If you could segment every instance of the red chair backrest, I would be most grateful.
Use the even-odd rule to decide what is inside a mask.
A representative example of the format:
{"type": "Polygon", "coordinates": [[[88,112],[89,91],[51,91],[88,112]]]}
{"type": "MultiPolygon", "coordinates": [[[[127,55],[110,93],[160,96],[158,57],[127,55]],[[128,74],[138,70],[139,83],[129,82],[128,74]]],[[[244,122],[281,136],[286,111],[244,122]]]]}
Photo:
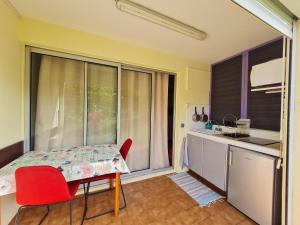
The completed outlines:
{"type": "Polygon", "coordinates": [[[126,139],[124,143],[122,145],[120,151],[121,154],[125,161],[127,157],[127,156],[132,144],[132,139],[128,138],[129,139],[126,139]]]}
{"type": "Polygon", "coordinates": [[[49,166],[28,166],[19,168],[15,171],[16,187],[16,200],[19,205],[39,205],[50,204],[67,201],[71,199],[71,197],[67,183],[64,177],[61,172],[57,169],[53,167],[49,166]]]}

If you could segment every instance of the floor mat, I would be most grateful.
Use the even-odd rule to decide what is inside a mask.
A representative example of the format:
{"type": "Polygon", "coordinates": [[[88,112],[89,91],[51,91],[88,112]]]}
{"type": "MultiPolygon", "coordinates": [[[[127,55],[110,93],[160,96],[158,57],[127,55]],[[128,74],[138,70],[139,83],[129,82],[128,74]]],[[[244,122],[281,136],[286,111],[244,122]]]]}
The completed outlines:
{"type": "Polygon", "coordinates": [[[225,198],[226,197],[220,195],[212,190],[196,179],[185,172],[184,172],[173,175],[168,177],[172,180],[182,189],[190,196],[202,207],[206,206],[215,202],[221,199],[225,198]]]}

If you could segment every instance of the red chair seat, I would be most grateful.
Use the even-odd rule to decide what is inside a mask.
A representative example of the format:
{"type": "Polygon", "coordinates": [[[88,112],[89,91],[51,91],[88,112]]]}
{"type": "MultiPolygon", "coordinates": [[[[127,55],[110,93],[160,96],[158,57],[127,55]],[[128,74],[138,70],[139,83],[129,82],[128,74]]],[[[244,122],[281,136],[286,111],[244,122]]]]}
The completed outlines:
{"type": "Polygon", "coordinates": [[[78,188],[80,181],[75,181],[67,183],[64,177],[61,172],[57,169],[53,167],[49,166],[28,166],[26,167],[22,167],[17,169],[15,173],[16,181],[16,200],[19,205],[45,205],[68,201],[73,198],[78,188]]]}

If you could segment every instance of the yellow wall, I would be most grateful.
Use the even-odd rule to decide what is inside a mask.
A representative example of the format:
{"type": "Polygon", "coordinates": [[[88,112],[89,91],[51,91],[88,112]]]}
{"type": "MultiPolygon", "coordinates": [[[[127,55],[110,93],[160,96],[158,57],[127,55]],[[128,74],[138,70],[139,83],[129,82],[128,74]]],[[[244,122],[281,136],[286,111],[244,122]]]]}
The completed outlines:
{"type": "MultiPolygon", "coordinates": [[[[175,161],[178,162],[179,152],[181,141],[184,134],[184,129],[180,128],[180,123],[186,121],[186,103],[203,103],[207,104],[209,100],[209,65],[202,65],[198,62],[181,58],[149,49],[102,37],[69,29],[59,26],[34,20],[25,17],[20,24],[20,38],[23,43],[29,45],[49,49],[101,59],[150,68],[173,72],[177,73],[176,118],[176,152],[175,161]],[[189,89],[185,87],[188,71],[192,71],[193,80],[197,83],[199,88],[195,88],[189,89]],[[204,74],[201,70],[207,71],[204,74]],[[188,70],[188,68],[193,68],[193,70],[188,70]]],[[[179,170],[179,164],[175,163],[176,169],[179,170]]]]}
{"type": "Polygon", "coordinates": [[[1,31],[0,38],[0,105],[0,149],[19,141],[22,139],[21,132],[21,118],[22,114],[21,105],[22,94],[21,67],[21,46],[18,40],[17,31],[19,18],[0,0],[0,27],[1,31]]]}
{"type": "MultiPolygon", "coordinates": [[[[177,74],[176,117],[176,143],[175,166],[177,171],[180,170],[179,161],[179,147],[184,133],[184,129],[180,127],[180,123],[186,121],[186,114],[185,103],[192,103],[198,104],[203,103],[207,104],[209,99],[209,67],[196,62],[159,52],[149,49],[98,36],[85,33],[46,23],[26,18],[19,18],[0,0],[0,26],[1,30],[0,41],[0,103],[1,107],[0,114],[0,148],[14,143],[20,140],[24,139],[24,81],[25,45],[28,45],[70,53],[138,66],[173,72],[177,74]],[[190,74],[190,78],[199,83],[199,89],[192,88],[190,89],[185,86],[188,72],[190,74]]],[[[7,225],[16,212],[17,206],[15,202],[15,194],[0,198],[2,205],[0,218],[2,223],[7,225]]]]}
{"type": "MultiPolygon", "coordinates": [[[[23,139],[22,132],[22,94],[21,57],[21,45],[18,39],[18,28],[19,18],[0,0],[0,27],[1,31],[0,38],[0,149],[23,139]]],[[[15,194],[5,196],[0,199],[1,203],[0,213],[1,213],[0,219],[1,224],[7,224],[17,211],[17,206],[15,202],[15,194]]]]}
{"type": "Polygon", "coordinates": [[[300,122],[300,91],[299,87],[300,83],[300,22],[298,19],[297,30],[297,38],[296,43],[297,47],[296,66],[296,82],[297,88],[296,88],[295,111],[295,139],[293,153],[290,157],[292,157],[294,169],[293,167],[293,175],[292,177],[293,181],[292,190],[293,188],[292,195],[292,215],[293,225],[299,225],[300,223],[300,132],[299,128],[300,122]]]}

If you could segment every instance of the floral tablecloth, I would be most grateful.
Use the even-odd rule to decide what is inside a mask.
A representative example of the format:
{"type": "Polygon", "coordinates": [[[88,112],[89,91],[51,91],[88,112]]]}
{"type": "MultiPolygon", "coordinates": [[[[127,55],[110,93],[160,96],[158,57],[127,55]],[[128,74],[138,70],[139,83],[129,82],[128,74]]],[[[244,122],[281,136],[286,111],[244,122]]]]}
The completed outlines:
{"type": "Polygon", "coordinates": [[[94,146],[86,146],[69,148],[59,149],[55,149],[48,151],[30,151],[4,167],[0,169],[0,196],[16,192],[15,191],[15,171],[18,167],[37,165],[49,165],[61,170],[67,182],[70,181],[101,175],[118,172],[123,173],[128,173],[130,172],[124,160],[119,152],[119,148],[115,145],[96,145],[94,146]]]}

